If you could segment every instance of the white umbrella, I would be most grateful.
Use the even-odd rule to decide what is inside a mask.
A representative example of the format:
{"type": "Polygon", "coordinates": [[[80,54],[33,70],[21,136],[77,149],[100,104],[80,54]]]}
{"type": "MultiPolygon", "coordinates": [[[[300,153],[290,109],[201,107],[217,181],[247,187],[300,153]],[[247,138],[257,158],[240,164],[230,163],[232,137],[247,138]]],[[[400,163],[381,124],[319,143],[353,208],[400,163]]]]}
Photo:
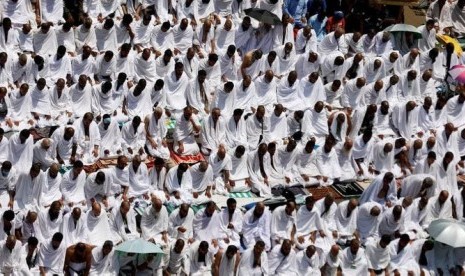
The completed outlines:
{"type": "Polygon", "coordinates": [[[431,237],[432,237],[437,241],[448,245],[455,248],[461,247],[465,247],[465,224],[451,219],[438,219],[431,222],[428,228],[428,231],[431,237]]]}

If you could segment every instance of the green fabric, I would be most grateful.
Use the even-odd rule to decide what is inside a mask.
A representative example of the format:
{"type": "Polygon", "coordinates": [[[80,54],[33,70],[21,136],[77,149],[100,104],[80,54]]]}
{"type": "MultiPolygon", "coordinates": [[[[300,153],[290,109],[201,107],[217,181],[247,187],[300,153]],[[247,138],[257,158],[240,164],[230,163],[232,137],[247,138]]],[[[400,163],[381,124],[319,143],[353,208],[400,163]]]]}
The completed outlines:
{"type": "MultiPolygon", "coordinates": [[[[202,209],[204,209],[206,206],[206,204],[202,204],[200,205],[192,205],[190,206],[194,213],[195,214],[202,209]]],[[[169,214],[171,214],[174,210],[178,208],[178,207],[171,204],[166,204],[168,205],[165,205],[169,214]]],[[[217,206],[217,210],[221,210],[218,208],[217,206]]]]}
{"type": "Polygon", "coordinates": [[[232,198],[253,198],[257,197],[251,192],[250,191],[246,192],[239,192],[229,193],[229,197],[232,198]]]}
{"type": "Polygon", "coordinates": [[[63,174],[72,169],[72,166],[61,166],[60,170],[58,171],[62,174],[63,174]]]}
{"type": "Polygon", "coordinates": [[[168,118],[166,121],[166,125],[168,129],[174,129],[176,125],[176,120],[174,119],[168,118]]]}
{"type": "Polygon", "coordinates": [[[192,210],[193,208],[194,214],[195,214],[202,209],[204,209],[206,206],[206,204],[203,204],[199,205],[191,205],[192,210]]]}

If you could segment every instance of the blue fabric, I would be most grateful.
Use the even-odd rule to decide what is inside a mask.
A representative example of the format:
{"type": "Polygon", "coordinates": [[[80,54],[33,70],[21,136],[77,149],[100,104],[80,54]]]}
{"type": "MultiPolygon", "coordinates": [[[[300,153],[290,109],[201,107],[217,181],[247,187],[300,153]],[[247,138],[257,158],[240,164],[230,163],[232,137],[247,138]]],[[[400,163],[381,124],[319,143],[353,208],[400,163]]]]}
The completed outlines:
{"type": "Polygon", "coordinates": [[[307,0],[285,0],[284,3],[284,13],[288,14],[294,18],[295,25],[298,27],[302,26],[301,19],[301,17],[304,17],[306,13],[307,9],[307,0]]]}
{"type": "Polygon", "coordinates": [[[313,29],[314,29],[317,36],[317,41],[319,42],[325,37],[326,33],[325,27],[326,25],[327,17],[324,18],[322,22],[317,19],[318,15],[316,14],[311,17],[310,18],[309,22],[313,29]]]}

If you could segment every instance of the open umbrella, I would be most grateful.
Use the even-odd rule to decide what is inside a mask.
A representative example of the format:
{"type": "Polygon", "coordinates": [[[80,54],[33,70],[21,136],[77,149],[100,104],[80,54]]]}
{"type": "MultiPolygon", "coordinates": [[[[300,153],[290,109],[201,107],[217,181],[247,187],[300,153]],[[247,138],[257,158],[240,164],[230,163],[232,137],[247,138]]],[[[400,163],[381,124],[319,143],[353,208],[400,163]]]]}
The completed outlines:
{"type": "Polygon", "coordinates": [[[449,71],[449,75],[456,81],[460,83],[465,84],[465,65],[454,65],[449,71]]]}
{"type": "Polygon", "coordinates": [[[437,241],[448,245],[455,248],[460,247],[465,247],[465,224],[451,219],[438,219],[431,222],[428,228],[428,231],[431,237],[432,237],[437,241]]]}
{"type": "Polygon", "coordinates": [[[422,37],[422,35],[420,31],[415,27],[411,25],[405,24],[394,24],[384,29],[385,32],[389,32],[393,34],[398,33],[403,33],[408,32],[413,33],[414,38],[417,39],[421,39],[422,37]]]}
{"type": "Polygon", "coordinates": [[[267,10],[255,8],[251,8],[244,10],[246,15],[259,21],[259,22],[268,23],[266,24],[276,25],[281,23],[281,19],[278,16],[271,12],[267,10]]]}
{"type": "Polygon", "coordinates": [[[115,248],[116,251],[129,253],[144,254],[156,253],[157,254],[162,254],[164,253],[162,249],[157,245],[151,242],[138,238],[140,239],[130,240],[126,241],[122,243],[115,248]]]}
{"type": "Polygon", "coordinates": [[[446,45],[451,42],[454,46],[454,52],[459,56],[461,56],[463,52],[463,51],[458,40],[447,35],[443,35],[437,34],[436,37],[439,43],[440,43],[445,46],[446,45]]]}

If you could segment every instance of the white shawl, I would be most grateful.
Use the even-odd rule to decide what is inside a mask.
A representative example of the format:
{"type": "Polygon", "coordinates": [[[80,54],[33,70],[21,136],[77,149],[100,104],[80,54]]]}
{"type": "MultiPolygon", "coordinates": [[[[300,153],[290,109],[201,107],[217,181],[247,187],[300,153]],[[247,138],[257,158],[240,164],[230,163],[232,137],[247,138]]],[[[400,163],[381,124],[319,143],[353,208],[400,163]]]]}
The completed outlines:
{"type": "Polygon", "coordinates": [[[81,89],[81,87],[77,83],[70,87],[69,96],[73,113],[75,117],[82,117],[86,112],[91,112],[92,108],[92,97],[93,91],[92,93],[93,88],[92,88],[91,84],[87,83],[85,87],[81,89]]]}
{"type": "Polygon", "coordinates": [[[315,83],[309,82],[309,75],[301,79],[299,86],[299,98],[301,102],[300,109],[313,109],[316,102],[321,101],[326,102],[326,96],[322,79],[319,76],[315,83]]]}
{"type": "Polygon", "coordinates": [[[295,236],[297,237],[301,236],[305,237],[309,237],[314,231],[318,231],[322,230],[326,232],[326,229],[323,221],[320,216],[319,212],[315,209],[310,210],[305,206],[301,206],[297,212],[296,217],[296,221],[295,225],[296,227],[296,231],[295,236]]]}
{"type": "Polygon", "coordinates": [[[228,93],[223,90],[225,89],[217,89],[215,97],[212,106],[214,108],[218,108],[221,110],[221,114],[224,116],[228,117],[232,115],[234,110],[237,105],[235,99],[235,88],[233,88],[233,90],[228,93]]]}
{"type": "Polygon", "coordinates": [[[380,220],[380,216],[372,216],[370,213],[372,208],[377,207],[381,210],[384,208],[379,203],[373,202],[367,202],[359,207],[358,215],[357,220],[357,230],[359,231],[361,240],[365,242],[368,237],[374,237],[374,238],[378,237],[378,225],[380,220]]]}
{"type": "Polygon", "coordinates": [[[295,70],[297,71],[298,77],[300,79],[302,79],[310,74],[314,72],[319,72],[321,63],[322,63],[322,58],[318,54],[316,61],[312,62],[309,62],[308,60],[310,52],[308,53],[300,54],[297,58],[295,66],[295,70]]]}
{"type": "Polygon", "coordinates": [[[208,104],[211,108],[212,100],[211,96],[209,92],[210,91],[211,91],[210,85],[208,81],[204,81],[203,85],[204,87],[205,95],[206,99],[203,99],[201,95],[200,89],[200,85],[197,78],[194,78],[189,81],[189,84],[185,94],[186,98],[187,101],[189,105],[197,110],[201,114],[205,113],[205,108],[208,104]]]}
{"type": "MultiPolygon", "coordinates": [[[[264,105],[265,107],[270,106],[273,104],[277,102],[276,99],[276,92],[277,84],[275,79],[273,77],[273,79],[270,83],[266,83],[265,76],[260,76],[262,77],[259,77],[254,81],[255,85],[256,97],[258,106],[259,105],[264,105]]],[[[272,108],[270,107],[266,109],[268,110],[272,108]]]]}
{"type": "Polygon", "coordinates": [[[256,96],[256,91],[254,82],[251,82],[249,86],[246,88],[244,88],[243,83],[243,81],[239,81],[235,83],[235,102],[234,104],[235,108],[239,108],[244,109],[244,112],[249,112],[250,108],[251,107],[255,107],[257,106],[256,99],[255,94],[256,96]]]}
{"type": "Polygon", "coordinates": [[[70,170],[63,175],[63,179],[61,184],[61,188],[64,200],[68,203],[77,203],[85,201],[85,197],[84,188],[86,180],[86,174],[83,170],[75,179],[73,179],[74,175],[73,170],[70,170]]]}
{"type": "Polygon", "coordinates": [[[49,205],[51,202],[62,199],[62,194],[60,189],[60,185],[62,180],[62,176],[59,172],[55,178],[50,177],[49,172],[50,169],[47,169],[45,172],[46,177],[40,198],[40,206],[42,206],[49,205]]]}
{"type": "Polygon", "coordinates": [[[388,246],[385,247],[387,248],[382,248],[377,240],[373,240],[369,242],[367,242],[365,250],[368,262],[368,268],[371,269],[378,270],[387,268],[390,262],[390,251],[388,246]]]}
{"type": "Polygon", "coordinates": [[[63,28],[57,28],[56,30],[57,44],[59,46],[64,45],[68,53],[69,52],[75,53],[76,51],[75,35],[75,31],[72,27],[68,32],[63,31],[63,28]]]}
{"type": "Polygon", "coordinates": [[[281,245],[276,245],[269,254],[269,264],[270,274],[280,276],[295,275],[296,271],[295,260],[296,262],[296,253],[292,249],[288,256],[284,256],[281,252],[281,245]]]}
{"type": "Polygon", "coordinates": [[[121,130],[122,140],[122,148],[128,150],[126,149],[130,148],[134,150],[138,150],[144,146],[146,141],[145,131],[145,127],[144,123],[141,123],[135,131],[133,125],[130,121],[123,126],[121,130]]]}
{"type": "Polygon", "coordinates": [[[435,178],[433,175],[427,174],[419,173],[417,174],[411,175],[407,177],[402,180],[400,197],[405,197],[409,196],[413,198],[415,198],[419,196],[424,179],[428,177],[432,179],[433,179],[433,186],[431,187],[427,190],[427,194],[428,198],[434,195],[435,193],[436,187],[435,178]]]}
{"type": "MultiPolygon", "coordinates": [[[[184,54],[187,50],[188,48],[192,46],[192,42],[194,34],[194,30],[193,30],[192,26],[188,25],[184,31],[181,29],[179,24],[172,28],[173,42],[176,50],[177,48],[180,52],[184,54]]],[[[193,5],[197,2],[193,1],[191,5],[193,5]]]]}
{"type": "MultiPolygon", "coordinates": [[[[135,57],[133,61],[134,67],[134,78],[137,82],[141,79],[145,79],[146,81],[150,83],[154,83],[157,79],[158,77],[156,71],[156,63],[154,55],[152,53],[146,61],[142,56],[142,52],[135,57]]],[[[166,86],[166,81],[165,84],[166,86]]]]}
{"type": "Polygon", "coordinates": [[[171,213],[169,217],[168,232],[171,238],[176,239],[182,239],[186,241],[187,240],[191,238],[193,238],[193,227],[192,229],[193,224],[194,214],[193,210],[190,207],[187,214],[184,218],[180,218],[179,212],[179,208],[177,208],[171,213]],[[186,228],[186,232],[182,232],[177,229],[180,227],[186,228]]]}
{"type": "Polygon", "coordinates": [[[72,110],[71,102],[69,98],[69,89],[66,85],[65,87],[61,93],[61,96],[58,96],[58,92],[56,86],[53,87],[53,88],[49,90],[50,92],[50,108],[51,108],[50,112],[53,118],[57,118],[58,116],[63,115],[67,112],[71,112],[72,110]]]}
{"type": "MultiPolygon", "coordinates": [[[[105,240],[112,240],[112,237],[107,236],[112,232],[110,232],[109,217],[106,211],[102,208],[99,216],[95,216],[93,210],[89,209],[84,217],[87,230],[88,230],[88,236],[89,240],[87,242],[92,245],[99,246],[103,244],[105,240]]],[[[118,209],[115,206],[114,209],[118,209]]]]}
{"type": "Polygon", "coordinates": [[[15,200],[20,210],[33,209],[37,208],[39,206],[40,198],[41,193],[46,181],[45,177],[45,173],[41,171],[38,176],[36,176],[33,180],[29,174],[30,173],[23,173],[19,174],[15,189],[15,200]]]}
{"type": "Polygon", "coordinates": [[[128,165],[129,169],[129,189],[128,193],[129,197],[136,197],[140,196],[149,192],[151,185],[150,186],[150,181],[148,175],[148,170],[146,164],[142,162],[138,168],[135,172],[132,164],[128,165]]]}
{"type": "Polygon", "coordinates": [[[14,133],[10,138],[8,145],[8,159],[14,167],[16,164],[21,165],[17,167],[18,172],[29,172],[31,166],[33,161],[33,147],[34,143],[32,135],[22,144],[18,133],[14,133]]]}
{"type": "Polygon", "coordinates": [[[245,146],[247,145],[247,141],[246,124],[243,117],[242,116],[236,124],[234,117],[232,115],[227,122],[226,127],[225,125],[226,131],[226,140],[227,144],[230,148],[234,148],[238,146],[239,145],[245,146]]]}
{"type": "Polygon", "coordinates": [[[302,127],[301,131],[308,135],[310,137],[315,136],[319,137],[323,137],[329,134],[328,121],[328,113],[324,110],[318,113],[312,107],[305,111],[303,120],[302,121],[302,127]]]}
{"type": "Polygon", "coordinates": [[[32,117],[31,113],[32,107],[32,100],[31,95],[29,91],[23,96],[21,96],[19,89],[17,89],[10,92],[9,97],[10,106],[8,108],[8,115],[15,121],[22,121],[26,122],[32,117]]]}
{"type": "Polygon", "coordinates": [[[75,244],[79,242],[86,242],[88,239],[88,230],[86,226],[86,219],[82,213],[81,217],[75,222],[71,212],[63,216],[63,223],[60,231],[64,237],[63,242],[66,246],[70,246],[75,244]]]}
{"type": "Polygon", "coordinates": [[[136,96],[134,94],[134,88],[137,86],[133,86],[129,91],[127,95],[127,109],[128,115],[131,119],[136,116],[143,118],[151,113],[152,107],[150,91],[149,92],[150,87],[147,86],[141,93],[140,95],[136,96]]]}
{"type": "Polygon", "coordinates": [[[38,212],[37,226],[35,222],[32,226],[37,232],[35,233],[40,242],[43,242],[53,237],[54,233],[59,232],[63,221],[63,215],[61,210],[56,219],[52,221],[50,217],[49,212],[50,206],[38,212]]]}
{"type": "Polygon", "coordinates": [[[181,183],[179,180],[177,174],[178,166],[175,166],[169,170],[166,176],[165,185],[165,187],[170,194],[171,194],[176,191],[180,192],[182,195],[185,194],[190,194],[192,190],[192,179],[189,170],[185,172],[182,176],[182,178],[181,183]]]}
{"type": "Polygon", "coordinates": [[[383,180],[385,173],[382,173],[376,177],[368,187],[362,194],[359,200],[360,204],[363,204],[369,202],[376,202],[383,205],[388,201],[395,202],[397,201],[397,186],[394,178],[389,184],[389,189],[387,193],[385,198],[378,198],[378,194],[381,189],[383,185],[383,180]]]}
{"type": "Polygon", "coordinates": [[[103,247],[100,245],[92,249],[91,253],[92,255],[91,268],[89,272],[90,275],[97,275],[108,276],[113,275],[114,265],[112,262],[113,260],[114,251],[111,251],[110,253],[105,256],[103,256],[103,247]]]}
{"type": "Polygon", "coordinates": [[[51,110],[51,106],[50,101],[51,103],[49,88],[45,87],[41,90],[36,86],[31,92],[30,97],[31,95],[32,107],[31,112],[35,112],[42,115],[50,115],[51,110]]]}
{"type": "Polygon", "coordinates": [[[176,77],[175,72],[174,72],[164,77],[167,97],[167,108],[174,110],[182,110],[186,105],[185,97],[185,93],[189,85],[188,78],[184,73],[178,80],[176,77]]]}
{"type": "Polygon", "coordinates": [[[266,252],[262,252],[260,256],[260,266],[254,266],[255,261],[254,258],[254,248],[250,248],[243,252],[239,265],[237,274],[239,275],[260,276],[265,275],[269,275],[269,271],[268,258],[266,252]]]}
{"type": "Polygon", "coordinates": [[[447,122],[449,122],[453,123],[455,127],[459,128],[463,126],[465,126],[465,122],[463,119],[465,116],[465,104],[463,103],[459,103],[458,100],[459,96],[458,95],[453,97],[448,100],[446,105],[447,115],[447,122]]]}
{"type": "Polygon", "coordinates": [[[202,125],[202,129],[201,134],[202,146],[208,149],[212,150],[216,150],[219,145],[223,143],[226,139],[226,124],[224,119],[221,115],[217,120],[216,127],[212,117],[213,116],[209,115],[202,125]]]}
{"type": "Polygon", "coordinates": [[[77,27],[74,32],[75,36],[76,49],[79,51],[82,51],[82,47],[85,45],[89,46],[93,50],[97,50],[97,45],[95,29],[92,25],[88,30],[84,25],[80,25],[82,26],[77,27]]]}
{"type": "Polygon", "coordinates": [[[348,212],[348,208],[349,200],[344,201],[339,203],[335,216],[335,222],[339,236],[342,237],[351,237],[357,229],[358,209],[360,207],[356,207],[351,212],[350,216],[347,216],[348,212]]]}
{"type": "Polygon", "coordinates": [[[213,185],[213,170],[212,168],[209,164],[205,172],[201,172],[199,169],[201,163],[197,163],[189,168],[189,172],[191,177],[192,185],[192,192],[204,192],[207,188],[208,187],[213,185]]]}
{"type": "Polygon", "coordinates": [[[394,208],[395,207],[391,207],[387,209],[379,216],[381,217],[379,223],[378,228],[379,234],[380,236],[387,235],[394,235],[396,231],[399,231],[400,233],[404,233],[405,210],[403,209],[399,220],[397,221],[395,220],[393,212],[394,208]]]}
{"type": "Polygon", "coordinates": [[[49,64],[50,76],[51,81],[55,83],[59,78],[66,80],[67,74],[71,75],[72,71],[71,63],[71,59],[65,54],[61,59],[57,59],[56,55],[52,56],[49,60],[49,64]]]}
{"type": "Polygon", "coordinates": [[[67,247],[63,241],[58,248],[54,250],[52,243],[52,239],[46,241],[40,245],[39,254],[39,266],[47,268],[49,273],[58,274],[62,273],[64,265],[66,251],[67,247]]]}
{"type": "Polygon", "coordinates": [[[41,29],[33,35],[33,40],[34,52],[38,55],[43,56],[47,56],[52,55],[56,53],[57,45],[57,40],[55,31],[53,27],[50,27],[49,31],[47,33],[43,33],[41,29]]]}
{"type": "Polygon", "coordinates": [[[281,104],[286,108],[291,111],[300,110],[298,109],[302,107],[302,103],[299,97],[299,92],[300,84],[299,80],[295,81],[293,85],[291,87],[288,80],[287,79],[285,80],[280,82],[277,88],[277,102],[281,104]]]}
{"type": "Polygon", "coordinates": [[[244,242],[245,245],[252,247],[257,240],[261,240],[265,243],[265,247],[268,251],[271,246],[270,242],[271,234],[270,225],[271,227],[271,213],[266,207],[263,214],[260,218],[256,219],[253,213],[255,208],[252,208],[246,212],[243,218],[243,226],[242,230],[244,242]]]}
{"type": "Polygon", "coordinates": [[[106,172],[104,171],[98,171],[90,174],[89,175],[86,180],[86,183],[84,187],[85,196],[89,203],[92,199],[101,200],[103,197],[110,196],[111,190],[111,178],[107,176],[106,172]],[[103,172],[105,175],[105,179],[104,183],[100,184],[96,184],[95,179],[96,177],[99,172],[103,172]]]}
{"type": "Polygon", "coordinates": [[[165,206],[162,206],[161,210],[157,213],[152,206],[147,207],[142,215],[140,226],[143,239],[148,240],[152,239],[158,243],[165,243],[162,239],[161,235],[168,232],[169,217],[165,206]]]}
{"type": "Polygon", "coordinates": [[[112,234],[114,242],[125,241],[129,240],[131,235],[135,235],[139,236],[136,226],[136,217],[134,209],[130,208],[129,212],[126,214],[127,224],[125,224],[124,220],[120,211],[120,204],[117,204],[113,209],[110,215],[110,230],[112,234]],[[126,225],[130,232],[131,233],[126,233],[126,225]]]}
{"type": "Polygon", "coordinates": [[[293,228],[296,221],[296,214],[295,210],[290,216],[286,212],[286,206],[280,206],[273,210],[271,222],[271,239],[274,241],[281,241],[285,239],[290,239],[293,228]]]}
{"type": "Polygon", "coordinates": [[[121,132],[119,128],[119,126],[116,120],[111,120],[110,124],[107,129],[104,129],[103,121],[98,124],[99,131],[101,138],[100,155],[103,156],[105,151],[108,150],[110,151],[110,155],[116,154],[117,151],[121,149],[121,132]]]}
{"type": "Polygon", "coordinates": [[[206,241],[210,244],[212,240],[217,238],[219,234],[219,224],[218,217],[219,215],[216,209],[211,216],[208,216],[205,208],[200,210],[195,214],[193,222],[194,239],[198,241],[206,241]]]}

